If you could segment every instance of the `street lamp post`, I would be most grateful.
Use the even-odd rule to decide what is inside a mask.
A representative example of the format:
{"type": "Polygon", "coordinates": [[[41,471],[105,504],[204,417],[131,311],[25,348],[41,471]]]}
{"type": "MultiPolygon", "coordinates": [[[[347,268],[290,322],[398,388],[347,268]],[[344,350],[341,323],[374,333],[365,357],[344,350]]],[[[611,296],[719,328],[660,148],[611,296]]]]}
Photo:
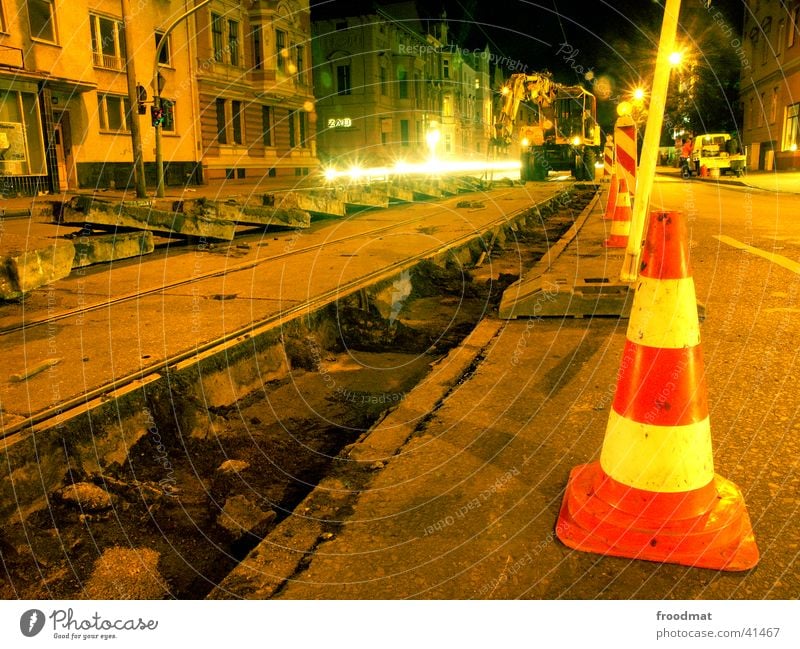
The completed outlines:
{"type": "Polygon", "coordinates": [[[674,49],[681,0],[666,0],[663,20],[649,105],[649,109],[644,138],[632,213],[630,234],[620,278],[624,282],[634,282],[638,276],[642,244],[656,167],[661,132],[671,65],[668,58],[674,49]]]}
{"type": "MultiPolygon", "coordinates": [[[[153,108],[155,112],[161,109],[161,92],[158,69],[160,56],[170,34],[178,24],[200,9],[209,4],[212,0],[202,0],[201,2],[174,20],[164,32],[156,48],[153,69],[153,108]]],[[[155,152],[157,175],[156,197],[161,198],[165,197],[164,180],[164,168],[163,161],[161,123],[157,122],[155,126],[155,152]]]]}

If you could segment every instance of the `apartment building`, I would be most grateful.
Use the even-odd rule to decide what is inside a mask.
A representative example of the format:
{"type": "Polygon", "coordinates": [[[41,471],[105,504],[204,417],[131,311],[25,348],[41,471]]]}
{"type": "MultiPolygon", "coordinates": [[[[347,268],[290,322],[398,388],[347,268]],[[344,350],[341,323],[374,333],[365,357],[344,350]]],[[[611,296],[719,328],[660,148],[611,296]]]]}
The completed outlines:
{"type": "Polygon", "coordinates": [[[130,23],[124,27],[121,0],[0,0],[0,193],[55,192],[69,188],[132,186],[133,146],[130,134],[132,120],[139,120],[148,187],[155,184],[155,134],[150,113],[155,80],[172,109],[162,124],[162,149],[167,184],[201,183],[213,179],[305,174],[316,165],[313,130],[314,104],[309,67],[310,57],[308,0],[272,2],[211,0],[185,20],[178,20],[201,1],[128,0],[130,23]],[[128,72],[133,63],[141,105],[128,99],[128,72]],[[134,44],[132,62],[126,58],[126,40],[134,44]],[[157,63],[155,57],[157,43],[167,38],[157,63]],[[178,19],[174,30],[165,35],[165,30],[178,19]]]}
{"type": "Polygon", "coordinates": [[[742,71],[740,95],[744,110],[742,137],[748,156],[748,168],[765,170],[784,169],[800,169],[800,0],[748,0],[742,39],[742,71]]]}
{"type": "Polygon", "coordinates": [[[315,11],[312,21],[314,40],[314,82],[317,98],[319,152],[322,159],[343,165],[358,163],[370,165],[391,164],[397,161],[421,161],[433,154],[442,159],[484,156],[491,132],[492,108],[488,50],[468,51],[449,41],[446,18],[427,26],[419,17],[413,1],[387,4],[355,3],[323,5],[315,11]]]}

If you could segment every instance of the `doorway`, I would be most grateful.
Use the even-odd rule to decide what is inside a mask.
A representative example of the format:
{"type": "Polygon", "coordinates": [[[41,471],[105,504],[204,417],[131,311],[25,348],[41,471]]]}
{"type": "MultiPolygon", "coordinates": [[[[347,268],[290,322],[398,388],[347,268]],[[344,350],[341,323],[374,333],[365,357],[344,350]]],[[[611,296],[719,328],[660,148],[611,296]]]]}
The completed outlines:
{"type": "Polygon", "coordinates": [[[59,186],[59,190],[62,191],[72,188],[76,188],[75,167],[72,154],[71,137],[69,114],[66,110],[62,112],[54,112],[54,141],[58,170],[59,186]]]}

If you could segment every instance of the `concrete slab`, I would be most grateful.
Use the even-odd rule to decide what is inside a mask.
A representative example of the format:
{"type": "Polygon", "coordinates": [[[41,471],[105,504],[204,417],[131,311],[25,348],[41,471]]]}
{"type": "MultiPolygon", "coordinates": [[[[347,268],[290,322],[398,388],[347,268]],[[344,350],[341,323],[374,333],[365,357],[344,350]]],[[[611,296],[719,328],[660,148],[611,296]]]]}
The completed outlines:
{"type": "Polygon", "coordinates": [[[311,219],[309,212],[298,208],[261,204],[263,205],[245,204],[234,202],[211,202],[206,203],[213,208],[217,217],[223,219],[232,221],[239,224],[270,226],[278,226],[296,228],[305,228],[310,227],[311,219]]]}
{"type": "Polygon", "coordinates": [[[0,257],[0,299],[16,299],[28,292],[69,275],[75,253],[75,247],[71,241],[58,239],[38,239],[32,240],[28,237],[18,235],[4,234],[2,238],[3,253],[0,257]]]}
{"type": "Polygon", "coordinates": [[[73,268],[88,266],[93,264],[113,261],[140,256],[152,253],[154,249],[154,240],[152,232],[145,231],[125,233],[117,233],[105,235],[93,235],[80,237],[73,241],[75,249],[73,268]]]}
{"type": "Polygon", "coordinates": [[[369,208],[385,209],[389,207],[389,195],[379,187],[361,186],[363,187],[347,187],[338,191],[338,196],[347,206],[358,209],[369,208]]]}
{"type": "Polygon", "coordinates": [[[547,256],[523,278],[506,288],[499,309],[499,316],[504,319],[514,319],[520,317],[585,317],[596,316],[629,317],[633,294],[629,284],[619,281],[618,274],[621,269],[624,249],[608,249],[602,244],[608,236],[609,221],[604,221],[599,192],[583,211],[567,234],[552,248],[547,256]]]}
{"type": "Polygon", "coordinates": [[[345,203],[337,195],[334,189],[312,191],[290,191],[263,195],[263,205],[273,206],[282,209],[295,209],[318,215],[335,216],[346,216],[347,212],[345,203]]]}
{"type": "Polygon", "coordinates": [[[120,202],[110,202],[99,200],[91,196],[76,196],[62,206],[60,218],[62,223],[79,224],[88,224],[121,228],[130,228],[217,240],[232,240],[235,233],[235,223],[202,213],[196,214],[163,210],[153,206],[150,201],[120,202]]]}

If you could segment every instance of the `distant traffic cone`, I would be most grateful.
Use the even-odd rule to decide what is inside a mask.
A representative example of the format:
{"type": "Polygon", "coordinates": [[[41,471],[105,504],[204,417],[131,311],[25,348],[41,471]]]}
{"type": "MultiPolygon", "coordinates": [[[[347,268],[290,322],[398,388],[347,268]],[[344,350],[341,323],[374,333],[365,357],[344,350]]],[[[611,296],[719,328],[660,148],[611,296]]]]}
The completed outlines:
{"type": "Polygon", "coordinates": [[[602,218],[605,220],[609,220],[613,219],[616,203],[617,191],[618,187],[617,186],[616,173],[612,173],[609,185],[609,190],[604,217],[602,218]]]}
{"type": "Polygon", "coordinates": [[[621,178],[619,181],[609,239],[605,239],[604,246],[609,247],[617,247],[622,248],[627,247],[632,215],[630,197],[625,179],[621,178]]]}
{"type": "Polygon", "coordinates": [[[652,213],[627,333],[627,340],[618,376],[618,383],[599,462],[578,466],[571,471],[556,530],[558,538],[571,548],[600,554],[724,570],[746,570],[756,565],[759,555],[742,494],[734,484],[714,473],[709,420],[694,285],[689,268],[685,218],[678,212],[652,213]]]}

